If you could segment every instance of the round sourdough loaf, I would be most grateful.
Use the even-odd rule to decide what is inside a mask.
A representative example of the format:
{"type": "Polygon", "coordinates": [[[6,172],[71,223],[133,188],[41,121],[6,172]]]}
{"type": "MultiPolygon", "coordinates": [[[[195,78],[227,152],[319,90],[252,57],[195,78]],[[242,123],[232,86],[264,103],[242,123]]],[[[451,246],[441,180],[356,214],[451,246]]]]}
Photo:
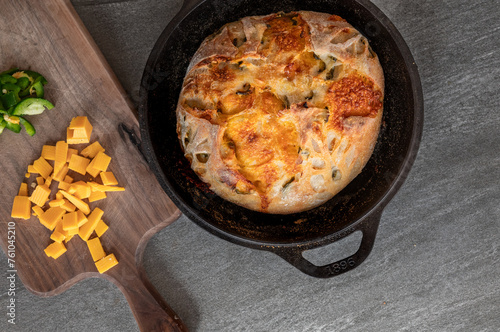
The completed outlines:
{"type": "Polygon", "coordinates": [[[267,213],[286,214],[308,210],[325,202],[334,196],[359,174],[371,156],[378,136],[383,110],[384,83],[383,72],[377,56],[370,47],[366,38],[339,16],[316,12],[301,11],[243,18],[226,25],[205,39],[191,60],[184,81],[177,108],[177,133],[184,152],[198,176],[217,194],[227,200],[246,208],[267,213]]]}

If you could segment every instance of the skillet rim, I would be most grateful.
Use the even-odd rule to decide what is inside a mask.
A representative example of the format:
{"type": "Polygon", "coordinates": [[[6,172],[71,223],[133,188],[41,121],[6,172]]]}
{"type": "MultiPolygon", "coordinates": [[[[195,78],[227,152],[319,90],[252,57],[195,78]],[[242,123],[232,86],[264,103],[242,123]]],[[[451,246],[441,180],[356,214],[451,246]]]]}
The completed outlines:
{"type": "Polygon", "coordinates": [[[407,150],[395,177],[387,188],[373,204],[358,217],[339,230],[313,239],[307,239],[302,241],[276,242],[246,237],[242,235],[235,235],[220,228],[205,220],[171,187],[170,183],[162,170],[152,144],[148,119],[149,105],[149,92],[146,88],[151,83],[152,73],[166,44],[179,25],[200,5],[211,0],[187,0],[183,6],[166,27],[157,40],[149,56],[141,82],[139,114],[139,118],[143,152],[146,158],[162,187],[179,209],[191,220],[214,235],[234,243],[258,249],[269,249],[277,247],[299,247],[308,248],[319,247],[335,241],[343,234],[351,234],[363,220],[374,215],[379,218],[384,208],[394,196],[405,181],[417,155],[423,130],[423,112],[424,108],[422,88],[417,66],[408,46],[397,29],[383,12],[370,2],[365,0],[353,0],[371,13],[387,31],[404,60],[412,89],[414,110],[412,126],[413,130],[407,146],[407,150]]]}

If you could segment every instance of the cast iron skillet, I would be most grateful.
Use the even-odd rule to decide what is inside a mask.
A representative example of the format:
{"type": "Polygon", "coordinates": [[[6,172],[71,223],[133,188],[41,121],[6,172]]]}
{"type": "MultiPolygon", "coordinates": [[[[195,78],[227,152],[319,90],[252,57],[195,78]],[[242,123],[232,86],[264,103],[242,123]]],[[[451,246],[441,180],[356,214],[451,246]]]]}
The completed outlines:
{"type": "Polygon", "coordinates": [[[418,71],[408,47],[394,26],[384,14],[367,0],[239,0],[235,1],[215,0],[186,0],[182,8],[162,33],[152,51],[145,69],[141,85],[141,102],[139,110],[143,152],[162,187],[183,213],[200,226],[212,233],[231,242],[252,248],[272,251],[305,273],[315,277],[332,277],[353,269],[364,261],[372,249],[383,209],[403,183],[416,156],[421,136],[423,120],[423,99],[418,71]],[[197,178],[184,157],[176,133],[176,122],[175,111],[178,98],[189,61],[203,39],[225,24],[250,15],[263,15],[281,11],[287,12],[296,10],[309,10],[337,14],[344,18],[368,38],[370,44],[379,57],[384,70],[386,86],[383,123],[374,153],[361,174],[340,193],[324,204],[309,211],[288,215],[272,215],[251,211],[224,200],[213,193],[197,178]],[[323,266],[316,266],[302,256],[303,251],[329,244],[347,236],[357,230],[363,234],[359,250],[348,258],[323,266]]]}

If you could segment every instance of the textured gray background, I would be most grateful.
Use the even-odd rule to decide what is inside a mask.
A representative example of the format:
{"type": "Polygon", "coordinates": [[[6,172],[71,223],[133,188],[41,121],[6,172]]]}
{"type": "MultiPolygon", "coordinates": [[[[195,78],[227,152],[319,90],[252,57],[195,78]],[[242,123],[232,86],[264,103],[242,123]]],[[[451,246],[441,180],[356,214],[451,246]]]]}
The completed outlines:
{"type": "MultiPolygon", "coordinates": [[[[408,180],[384,211],[373,252],[361,266],[350,273],[328,280],[316,279],[306,276],[273,254],[244,248],[216,238],[183,217],[153,237],[145,251],[145,266],[151,281],[192,331],[500,331],[499,237],[500,233],[500,100],[498,94],[500,78],[500,7],[496,1],[445,1],[375,0],[375,4],[391,19],[408,44],[420,69],[425,101],[425,126],[420,151],[408,180]]],[[[164,27],[180,8],[181,0],[124,0],[120,1],[72,0],[76,9],[132,100],[137,105],[141,75],[151,49],[164,27]]],[[[7,282],[4,277],[0,279],[0,330],[29,331],[137,331],[137,326],[125,299],[117,288],[103,280],[91,279],[78,284],[63,294],[49,298],[40,298],[27,291],[20,283],[17,292],[17,324],[14,328],[6,322],[7,282]]],[[[355,251],[360,240],[358,235],[313,252],[308,257],[318,263],[327,263],[355,251]]],[[[1,252],[0,261],[7,259],[1,252]]]]}

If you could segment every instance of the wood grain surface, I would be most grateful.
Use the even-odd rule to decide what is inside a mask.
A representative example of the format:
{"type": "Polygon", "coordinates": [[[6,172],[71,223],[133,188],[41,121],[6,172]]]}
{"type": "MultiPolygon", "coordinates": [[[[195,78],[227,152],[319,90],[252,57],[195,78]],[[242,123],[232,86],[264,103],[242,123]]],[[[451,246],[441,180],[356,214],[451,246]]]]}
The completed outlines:
{"type": "MultiPolygon", "coordinates": [[[[56,141],[65,139],[65,130],[73,117],[87,115],[94,128],[91,141],[98,140],[112,159],[110,167],[121,185],[127,188],[125,192],[109,193],[107,199],[91,203],[91,209],[98,207],[104,211],[103,220],[110,226],[101,239],[105,252],[116,254],[119,264],[104,274],[98,273],[85,243],[78,236],[67,244],[67,252],[57,260],[47,257],[43,249],[51,242],[49,238],[50,232],[33,217],[28,221],[15,220],[15,270],[27,289],[41,296],[49,296],[61,293],[77,282],[90,277],[100,277],[111,281],[121,289],[128,301],[141,330],[145,331],[158,330],[177,331],[184,330],[182,322],[161,298],[148,281],[142,267],[142,256],[147,242],[154,233],[176,220],[181,214],[162,190],[137,147],[130,137],[130,133],[138,133],[138,123],[132,106],[120,85],[74,10],[70,2],[62,0],[2,1],[2,18],[0,22],[0,47],[1,71],[14,67],[38,71],[48,79],[45,98],[55,103],[55,108],[40,115],[28,117],[38,131],[34,137],[29,137],[24,131],[18,134],[5,130],[0,137],[0,165],[2,172],[0,191],[0,240],[3,250],[7,252],[7,234],[13,200],[22,182],[32,182],[36,176],[25,179],[26,167],[39,157],[43,144],[55,145],[56,141]]],[[[72,148],[83,149],[76,144],[72,148]]]]}

